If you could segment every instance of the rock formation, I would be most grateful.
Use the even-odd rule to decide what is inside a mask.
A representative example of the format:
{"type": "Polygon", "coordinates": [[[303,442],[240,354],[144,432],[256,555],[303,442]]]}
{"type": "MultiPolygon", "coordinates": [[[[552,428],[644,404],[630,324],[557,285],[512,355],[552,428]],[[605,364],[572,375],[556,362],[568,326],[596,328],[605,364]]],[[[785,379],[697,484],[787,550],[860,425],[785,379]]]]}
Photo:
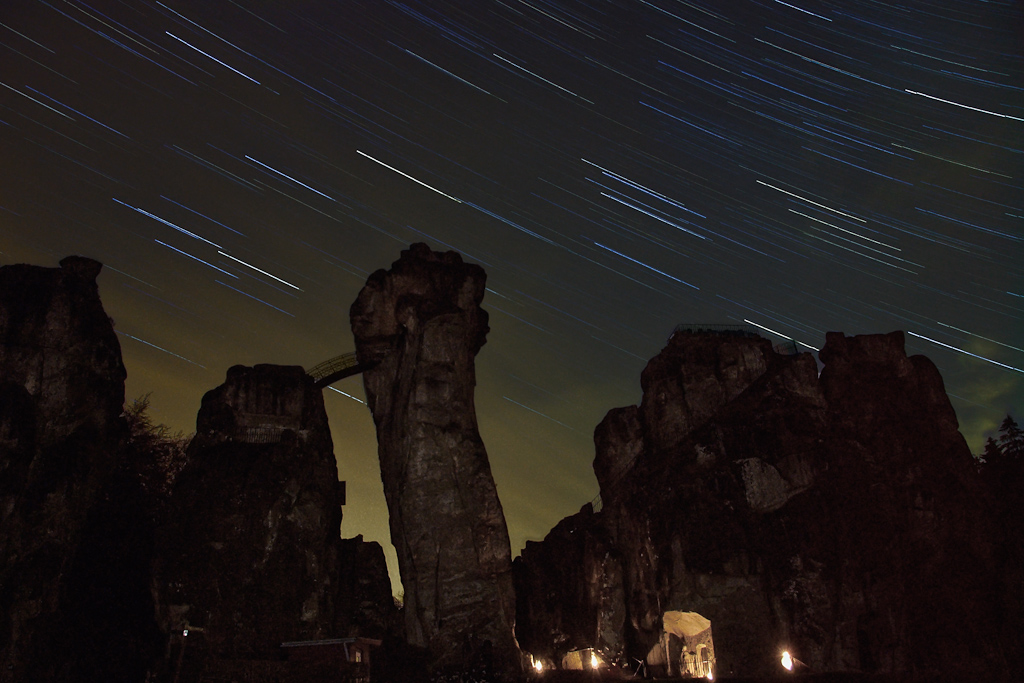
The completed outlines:
{"type": "Polygon", "coordinates": [[[480,266],[465,264],[457,253],[435,254],[424,244],[414,244],[389,270],[372,273],[351,309],[350,316],[360,361],[380,361],[375,367],[364,372],[364,385],[377,430],[382,477],[405,595],[405,627],[410,644],[429,648],[439,668],[477,666],[491,658],[499,672],[513,672],[519,668],[519,653],[513,634],[515,602],[511,577],[510,545],[507,529],[477,425],[474,404],[475,373],[474,360],[488,333],[487,314],[480,308],[486,277],[480,266]]]}
{"type": "Polygon", "coordinates": [[[122,418],[125,372],[116,335],[100,301],[96,280],[103,266],[94,260],[74,256],[65,258],[57,269],[18,264],[0,268],[0,680],[70,681],[91,679],[130,680],[144,675],[148,646],[156,633],[145,573],[149,529],[134,509],[122,462],[127,429],[122,418]]]}
{"type": "MultiPolygon", "coordinates": [[[[393,631],[396,613],[381,546],[339,536],[341,491],[321,393],[300,367],[232,367],[225,383],[205,396],[185,468],[177,477],[173,495],[168,496],[168,473],[152,449],[169,445],[143,427],[131,431],[123,409],[125,371],[117,338],[100,302],[96,280],[102,265],[84,257],[67,257],[58,270],[25,265],[0,267],[0,681],[93,681],[194,680],[205,662],[278,657],[281,641],[354,636],[380,637],[393,631]],[[192,627],[187,652],[181,635],[186,625],[192,627]]],[[[288,663],[277,662],[281,680],[310,680],[288,663]]]]}
{"type": "MultiPolygon", "coordinates": [[[[360,617],[339,607],[354,600],[341,587],[341,564],[349,565],[347,584],[358,584],[358,567],[374,563],[358,560],[363,552],[361,539],[343,543],[338,532],[342,516],[338,472],[321,392],[299,366],[256,365],[230,367],[225,383],[204,396],[197,420],[197,433],[189,448],[187,466],[178,477],[169,507],[173,511],[158,535],[155,586],[159,594],[161,625],[171,637],[168,666],[177,669],[184,628],[192,631],[181,671],[194,673],[207,660],[276,659],[281,642],[342,637],[362,626],[360,617]]],[[[389,591],[382,610],[392,603],[389,591]]]]}
{"type": "Polygon", "coordinates": [[[379,639],[394,635],[399,629],[397,622],[398,612],[395,603],[383,548],[379,543],[364,541],[360,535],[353,538],[342,539],[339,555],[338,600],[336,607],[335,632],[341,637],[361,637],[379,639]]]}
{"type": "Polygon", "coordinates": [[[516,564],[519,641],[525,650],[553,661],[573,648],[598,647],[611,657],[643,659],[658,643],[662,615],[669,610],[693,610],[712,620],[719,672],[749,675],[777,672],[779,650],[786,646],[816,670],[897,672],[999,670],[1002,663],[993,593],[992,533],[983,510],[971,457],[935,366],[923,356],[906,357],[902,333],[852,337],[830,332],[820,354],[821,374],[811,354],[779,355],[762,337],[741,333],[677,332],[643,372],[641,405],[611,411],[595,432],[595,462],[604,507],[596,514],[589,506],[557,526],[542,543],[529,543],[516,564]]]}

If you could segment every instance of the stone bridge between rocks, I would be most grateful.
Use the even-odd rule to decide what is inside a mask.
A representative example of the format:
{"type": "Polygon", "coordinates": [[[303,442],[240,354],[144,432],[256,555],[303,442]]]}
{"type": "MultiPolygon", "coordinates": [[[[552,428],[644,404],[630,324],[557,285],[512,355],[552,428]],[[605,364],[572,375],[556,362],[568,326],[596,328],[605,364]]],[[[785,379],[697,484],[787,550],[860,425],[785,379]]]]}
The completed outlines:
{"type": "Polygon", "coordinates": [[[322,389],[340,380],[363,372],[377,365],[380,360],[374,360],[360,363],[355,352],[350,352],[322,362],[307,370],[306,374],[313,378],[317,388],[322,389]]]}

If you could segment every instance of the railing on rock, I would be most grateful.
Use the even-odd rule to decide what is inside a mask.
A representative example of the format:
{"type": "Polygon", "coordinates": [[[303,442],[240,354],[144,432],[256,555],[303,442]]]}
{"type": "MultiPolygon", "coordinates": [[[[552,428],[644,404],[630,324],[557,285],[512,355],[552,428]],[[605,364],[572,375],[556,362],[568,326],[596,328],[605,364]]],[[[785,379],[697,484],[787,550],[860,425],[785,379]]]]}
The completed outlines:
{"type": "Polygon", "coordinates": [[[670,338],[677,333],[709,333],[725,335],[748,337],[754,337],[759,336],[757,332],[750,328],[744,325],[728,324],[709,324],[686,323],[677,325],[670,336],[670,338]]]}
{"type": "MultiPolygon", "coordinates": [[[[706,324],[686,323],[677,325],[673,330],[671,337],[678,333],[689,333],[693,334],[708,333],[726,336],[757,337],[761,335],[751,327],[746,325],[724,324],[706,324]]],[[[778,344],[773,347],[774,352],[781,355],[796,355],[800,353],[795,341],[789,340],[778,344]]]]}
{"type": "Polygon", "coordinates": [[[798,355],[800,352],[795,341],[790,340],[781,343],[774,346],[773,349],[776,354],[789,356],[794,355],[798,355]]]}
{"type": "Polygon", "coordinates": [[[358,374],[377,365],[379,361],[372,361],[360,363],[356,353],[350,352],[325,361],[307,370],[306,374],[314,379],[316,387],[322,389],[344,378],[358,374]]]}
{"type": "Polygon", "coordinates": [[[285,428],[281,427],[265,426],[259,427],[242,427],[236,437],[237,440],[246,443],[254,444],[273,443],[279,443],[282,439],[285,428]]]}

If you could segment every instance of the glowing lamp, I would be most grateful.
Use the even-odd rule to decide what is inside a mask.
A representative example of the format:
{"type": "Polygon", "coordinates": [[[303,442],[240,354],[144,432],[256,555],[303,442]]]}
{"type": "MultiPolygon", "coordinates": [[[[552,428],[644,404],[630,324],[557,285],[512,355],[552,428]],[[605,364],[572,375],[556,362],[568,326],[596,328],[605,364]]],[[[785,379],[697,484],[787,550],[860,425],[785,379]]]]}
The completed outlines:
{"type": "Polygon", "coordinates": [[[595,669],[599,668],[600,663],[598,657],[592,651],[590,660],[591,668],[595,669]]]}
{"type": "Polygon", "coordinates": [[[783,651],[781,658],[781,663],[784,668],[788,671],[793,671],[793,659],[788,651],[783,651]]]}
{"type": "Polygon", "coordinates": [[[533,661],[533,666],[535,670],[538,674],[542,672],[543,670],[543,664],[541,660],[538,659],[533,661]]]}

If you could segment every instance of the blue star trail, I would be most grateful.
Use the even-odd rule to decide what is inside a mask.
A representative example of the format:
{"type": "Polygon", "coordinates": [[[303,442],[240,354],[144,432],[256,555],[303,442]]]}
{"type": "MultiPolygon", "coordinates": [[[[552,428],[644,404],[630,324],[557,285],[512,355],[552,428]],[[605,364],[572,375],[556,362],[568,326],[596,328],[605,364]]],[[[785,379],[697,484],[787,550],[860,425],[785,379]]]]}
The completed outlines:
{"type": "MultiPolygon", "coordinates": [[[[0,262],[51,265],[72,252],[102,260],[101,295],[123,341],[129,398],[149,394],[154,418],[191,432],[201,397],[235,364],[278,363],[307,367],[353,349],[347,310],[371,272],[388,267],[411,242],[424,241],[486,267],[491,331],[477,359],[477,412],[516,551],[595,496],[592,432],[607,410],[639,401],[641,371],[678,323],[734,324],[816,355],[828,330],[856,334],[905,330],[908,354],[925,354],[939,366],[967,441],[976,453],[1008,411],[1020,418],[1024,404],[1024,15],[1020,2],[782,0],[646,0],[517,2],[486,0],[211,3],[198,0],[5,1],[0,12],[0,262]],[[564,463],[553,478],[546,463],[564,463]]],[[[324,392],[339,466],[350,492],[342,533],[382,541],[391,553],[372,426],[358,377],[324,392]]]]}

